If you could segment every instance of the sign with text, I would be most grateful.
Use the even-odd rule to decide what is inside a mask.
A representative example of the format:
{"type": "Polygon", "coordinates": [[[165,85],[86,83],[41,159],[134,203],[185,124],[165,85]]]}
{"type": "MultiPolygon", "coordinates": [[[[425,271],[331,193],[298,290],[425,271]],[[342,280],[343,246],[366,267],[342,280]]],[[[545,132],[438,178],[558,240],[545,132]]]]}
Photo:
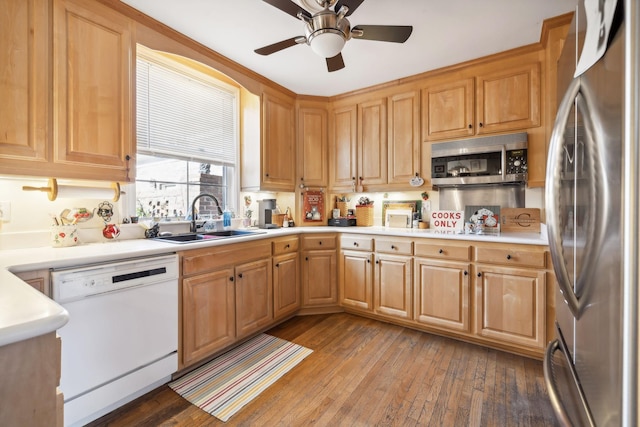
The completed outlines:
{"type": "Polygon", "coordinates": [[[464,226],[464,211],[458,211],[441,210],[437,211],[431,211],[430,228],[439,231],[448,231],[463,232],[464,226]]]}

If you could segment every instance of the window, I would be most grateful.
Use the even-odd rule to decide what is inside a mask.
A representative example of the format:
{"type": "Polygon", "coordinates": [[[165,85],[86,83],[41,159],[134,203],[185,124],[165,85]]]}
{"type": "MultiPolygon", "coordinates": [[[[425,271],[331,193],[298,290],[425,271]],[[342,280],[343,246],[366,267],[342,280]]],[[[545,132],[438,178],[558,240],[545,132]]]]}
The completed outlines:
{"type": "MultiPolygon", "coordinates": [[[[197,195],[204,192],[214,195],[222,208],[227,207],[233,210],[237,205],[238,161],[239,141],[238,132],[239,90],[203,71],[207,68],[199,63],[197,68],[187,65],[191,61],[177,59],[171,55],[159,53],[138,45],[137,72],[137,146],[136,195],[135,208],[137,216],[181,219],[190,215],[190,204],[197,195]]],[[[210,198],[200,198],[197,210],[200,215],[217,215],[217,208],[210,198]]]]}

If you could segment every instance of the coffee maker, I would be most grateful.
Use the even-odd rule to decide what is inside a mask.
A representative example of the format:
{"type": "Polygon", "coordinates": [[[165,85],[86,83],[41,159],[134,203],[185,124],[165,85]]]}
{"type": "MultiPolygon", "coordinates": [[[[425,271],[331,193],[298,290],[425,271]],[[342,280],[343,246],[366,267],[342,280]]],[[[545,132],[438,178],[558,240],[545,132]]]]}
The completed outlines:
{"type": "Polygon", "coordinates": [[[270,228],[278,228],[278,226],[273,223],[273,213],[276,208],[276,199],[264,199],[262,200],[258,200],[258,227],[267,229],[270,228]]]}

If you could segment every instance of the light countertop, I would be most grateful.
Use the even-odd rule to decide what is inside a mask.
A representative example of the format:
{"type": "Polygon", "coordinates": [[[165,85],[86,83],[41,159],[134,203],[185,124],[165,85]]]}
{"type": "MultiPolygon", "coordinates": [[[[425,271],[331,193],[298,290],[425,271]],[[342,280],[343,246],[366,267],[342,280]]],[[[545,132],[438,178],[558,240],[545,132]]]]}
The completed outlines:
{"type": "Polygon", "coordinates": [[[184,244],[177,244],[148,239],[138,239],[85,244],[63,248],[42,247],[0,250],[0,346],[27,339],[57,330],[68,322],[68,313],[64,308],[11,273],[53,268],[59,268],[114,261],[128,258],[165,254],[190,249],[202,248],[300,233],[322,233],[333,232],[380,235],[418,238],[429,238],[538,245],[546,246],[548,244],[546,231],[543,224],[542,233],[504,233],[494,236],[489,235],[441,234],[432,230],[388,228],[382,227],[299,227],[268,230],[264,233],[218,240],[205,240],[184,244]]]}

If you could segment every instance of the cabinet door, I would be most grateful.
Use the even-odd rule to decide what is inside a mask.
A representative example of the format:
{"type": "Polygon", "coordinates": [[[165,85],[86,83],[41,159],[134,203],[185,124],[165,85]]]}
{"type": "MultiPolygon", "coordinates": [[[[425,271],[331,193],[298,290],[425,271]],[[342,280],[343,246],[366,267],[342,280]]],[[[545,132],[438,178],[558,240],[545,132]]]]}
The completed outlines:
{"type": "Polygon", "coordinates": [[[546,293],[545,286],[546,272],[537,270],[515,269],[485,266],[479,266],[476,275],[475,293],[476,305],[475,334],[512,344],[521,345],[536,349],[542,349],[545,344],[545,315],[546,293]]]}
{"type": "Polygon", "coordinates": [[[358,185],[363,185],[371,190],[371,186],[387,184],[387,121],[386,98],[358,104],[358,114],[357,118],[358,130],[358,148],[357,152],[358,164],[358,185]]]}
{"type": "Polygon", "coordinates": [[[401,184],[404,188],[414,176],[423,174],[420,165],[420,117],[419,110],[420,106],[419,99],[419,91],[414,91],[395,95],[389,97],[388,144],[388,184],[401,184]]]}
{"type": "Polygon", "coordinates": [[[274,317],[278,319],[294,312],[300,308],[301,302],[299,279],[299,257],[297,252],[279,256],[273,258],[273,277],[274,299],[274,317]]]}
{"type": "Polygon", "coordinates": [[[235,339],[235,309],[234,272],[232,268],[227,268],[210,273],[183,279],[182,284],[182,366],[187,366],[233,343],[235,339]]]}
{"type": "Polygon", "coordinates": [[[470,298],[469,275],[470,267],[468,263],[460,262],[446,262],[422,258],[415,258],[414,263],[414,318],[417,322],[450,330],[468,332],[470,331],[470,298]]]}
{"type": "Polygon", "coordinates": [[[54,150],[55,162],[65,166],[67,177],[80,177],[118,181],[132,181],[135,177],[135,166],[128,160],[136,154],[133,134],[134,116],[132,105],[135,51],[131,34],[131,24],[129,19],[98,3],[84,0],[55,0],[53,12],[53,56],[54,150]]]}
{"type": "Polygon", "coordinates": [[[302,277],[303,307],[334,305],[338,303],[337,290],[337,275],[336,250],[315,250],[305,252],[304,257],[302,277]]]}
{"type": "Polygon", "coordinates": [[[39,270],[27,272],[15,273],[16,275],[34,288],[46,295],[49,296],[51,295],[50,288],[49,274],[49,270],[39,270]]]}
{"type": "Polygon", "coordinates": [[[330,186],[334,189],[353,192],[355,191],[357,173],[357,108],[355,104],[350,106],[342,107],[332,110],[331,119],[330,148],[330,186]]]}
{"type": "Polygon", "coordinates": [[[382,254],[377,254],[375,263],[374,288],[374,299],[373,308],[376,313],[393,316],[404,319],[411,319],[412,315],[411,301],[412,301],[411,289],[412,285],[412,258],[405,256],[398,256],[382,254]]]}
{"type": "Polygon", "coordinates": [[[48,2],[33,0],[7,0],[2,3],[0,15],[0,98],[0,167],[0,173],[34,174],[29,172],[38,167],[34,161],[45,162],[47,158],[48,130],[48,96],[49,80],[47,71],[50,65],[48,10],[48,2]]]}
{"type": "Polygon", "coordinates": [[[324,187],[328,186],[328,161],[329,157],[328,152],[327,127],[328,114],[325,108],[300,107],[298,111],[298,139],[299,173],[300,183],[305,186],[324,187]]]}
{"type": "Polygon", "coordinates": [[[540,63],[535,62],[506,70],[502,70],[489,74],[478,76],[477,81],[476,95],[477,101],[477,134],[483,134],[523,129],[540,126],[540,63]]]}
{"type": "Polygon", "coordinates": [[[472,77],[428,86],[422,90],[421,96],[422,116],[422,140],[430,141],[469,137],[475,133],[474,120],[474,81],[472,77]]]}
{"type": "Polygon", "coordinates": [[[342,305],[367,310],[372,310],[372,285],[373,273],[372,260],[373,254],[369,252],[349,251],[343,251],[341,256],[340,271],[340,286],[341,290],[340,297],[340,301],[342,305]]]}
{"type": "Polygon", "coordinates": [[[295,181],[295,137],[294,133],[295,121],[295,110],[293,102],[288,100],[265,93],[263,97],[263,137],[261,150],[262,160],[262,190],[283,191],[294,191],[295,181]]]}
{"type": "Polygon", "coordinates": [[[273,301],[271,273],[271,259],[265,259],[240,265],[235,267],[236,289],[236,329],[237,337],[241,338],[250,334],[269,324],[273,319],[273,301]]]}

